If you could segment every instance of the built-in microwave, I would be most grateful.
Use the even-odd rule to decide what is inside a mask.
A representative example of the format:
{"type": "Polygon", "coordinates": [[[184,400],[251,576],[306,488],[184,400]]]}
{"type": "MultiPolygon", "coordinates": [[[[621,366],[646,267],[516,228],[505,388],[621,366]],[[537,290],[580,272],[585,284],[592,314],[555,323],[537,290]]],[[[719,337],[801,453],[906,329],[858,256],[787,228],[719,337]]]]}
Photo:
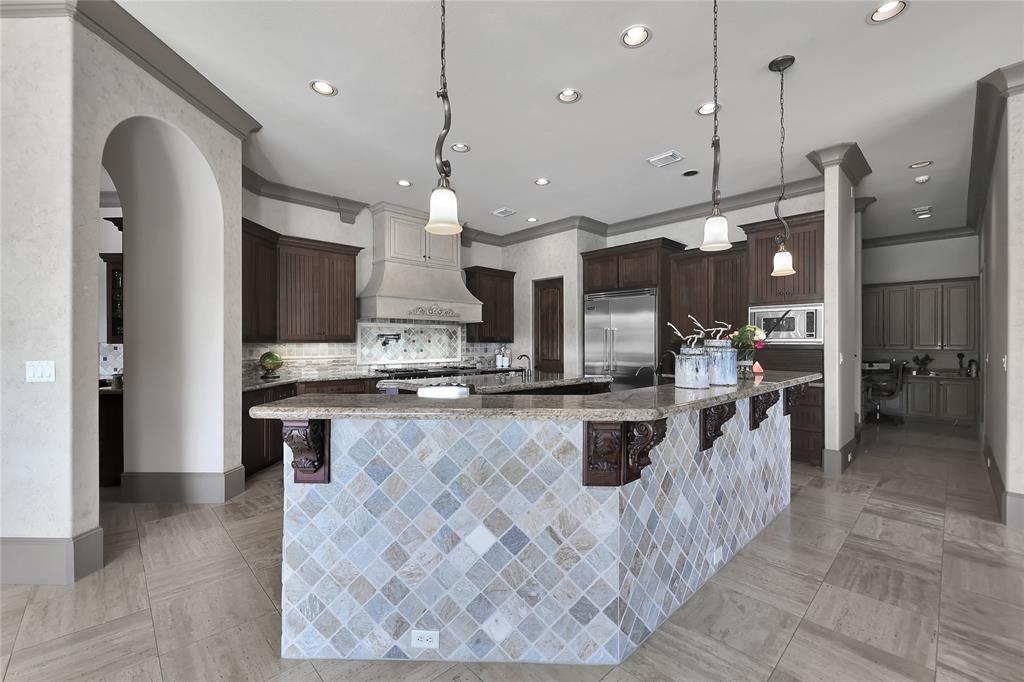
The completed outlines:
{"type": "Polygon", "coordinates": [[[769,332],[766,343],[771,344],[823,344],[823,303],[783,306],[758,306],[749,308],[749,322],[769,332]]]}

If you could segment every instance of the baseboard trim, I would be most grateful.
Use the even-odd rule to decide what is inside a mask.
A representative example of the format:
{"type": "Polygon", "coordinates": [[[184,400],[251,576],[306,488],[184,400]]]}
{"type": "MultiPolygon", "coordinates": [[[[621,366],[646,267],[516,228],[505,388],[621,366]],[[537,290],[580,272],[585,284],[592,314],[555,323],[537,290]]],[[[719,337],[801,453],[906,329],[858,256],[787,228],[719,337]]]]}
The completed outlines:
{"type": "Polygon", "coordinates": [[[827,476],[841,476],[856,457],[852,456],[848,458],[848,455],[852,455],[855,451],[857,440],[856,436],[838,450],[834,450],[826,448],[822,450],[822,459],[824,474],[827,476]]]}
{"type": "Polygon", "coordinates": [[[121,479],[121,502],[189,503],[223,503],[244,491],[245,481],[244,466],[239,466],[225,472],[123,472],[121,479]]]}
{"type": "Polygon", "coordinates": [[[103,531],[100,526],[71,538],[0,537],[0,584],[71,584],[103,567],[103,531]]]}

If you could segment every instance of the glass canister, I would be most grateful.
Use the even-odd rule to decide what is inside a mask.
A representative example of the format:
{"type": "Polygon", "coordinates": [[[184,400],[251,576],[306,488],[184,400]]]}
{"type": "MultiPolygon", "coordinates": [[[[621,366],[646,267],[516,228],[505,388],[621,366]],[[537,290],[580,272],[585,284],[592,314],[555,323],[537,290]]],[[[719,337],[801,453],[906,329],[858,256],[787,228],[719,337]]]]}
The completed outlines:
{"type": "Polygon", "coordinates": [[[683,346],[676,357],[675,378],[675,384],[676,388],[695,389],[709,389],[708,356],[704,348],[700,347],[687,347],[683,346]]]}
{"type": "Polygon", "coordinates": [[[731,346],[731,341],[724,339],[708,339],[704,341],[704,346],[708,356],[708,363],[709,383],[713,386],[734,386],[738,384],[737,375],[737,350],[731,346]]]}

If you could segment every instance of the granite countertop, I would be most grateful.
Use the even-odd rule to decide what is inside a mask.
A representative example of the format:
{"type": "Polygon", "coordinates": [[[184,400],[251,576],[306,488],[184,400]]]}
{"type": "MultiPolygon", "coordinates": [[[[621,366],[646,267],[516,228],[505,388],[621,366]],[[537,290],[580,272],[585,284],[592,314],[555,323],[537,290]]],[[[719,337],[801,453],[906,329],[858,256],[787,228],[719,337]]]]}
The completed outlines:
{"type": "Polygon", "coordinates": [[[500,394],[520,391],[595,383],[611,383],[612,377],[607,375],[586,377],[577,375],[547,372],[534,372],[527,374],[520,372],[507,372],[509,373],[434,377],[415,379],[386,379],[377,383],[378,388],[394,388],[413,392],[422,387],[452,384],[472,386],[476,394],[500,394]]]}
{"type": "Polygon", "coordinates": [[[368,369],[354,368],[339,369],[307,370],[294,370],[290,372],[284,369],[279,370],[279,378],[269,379],[256,378],[243,381],[242,392],[287,385],[294,383],[305,383],[309,382],[380,378],[387,376],[380,371],[368,369]]]}
{"type": "Polygon", "coordinates": [[[477,395],[456,399],[428,399],[410,395],[389,396],[380,394],[310,394],[255,406],[249,410],[252,417],[271,419],[333,419],[356,418],[397,419],[565,419],[599,421],[645,421],[663,418],[670,414],[707,407],[822,379],[821,373],[769,371],[751,381],[743,381],[736,387],[715,387],[705,390],[678,389],[671,385],[592,395],[477,395]]]}

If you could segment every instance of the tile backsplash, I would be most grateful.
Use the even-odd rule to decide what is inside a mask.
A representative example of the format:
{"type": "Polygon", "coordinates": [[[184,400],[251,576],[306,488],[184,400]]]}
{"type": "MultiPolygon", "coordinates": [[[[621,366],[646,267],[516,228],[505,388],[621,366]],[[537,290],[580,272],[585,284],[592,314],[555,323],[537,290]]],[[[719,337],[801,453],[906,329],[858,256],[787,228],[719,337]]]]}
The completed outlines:
{"type": "Polygon", "coordinates": [[[98,343],[98,373],[100,379],[109,378],[116,374],[122,374],[124,365],[123,356],[123,344],[116,344],[98,343]]]}

